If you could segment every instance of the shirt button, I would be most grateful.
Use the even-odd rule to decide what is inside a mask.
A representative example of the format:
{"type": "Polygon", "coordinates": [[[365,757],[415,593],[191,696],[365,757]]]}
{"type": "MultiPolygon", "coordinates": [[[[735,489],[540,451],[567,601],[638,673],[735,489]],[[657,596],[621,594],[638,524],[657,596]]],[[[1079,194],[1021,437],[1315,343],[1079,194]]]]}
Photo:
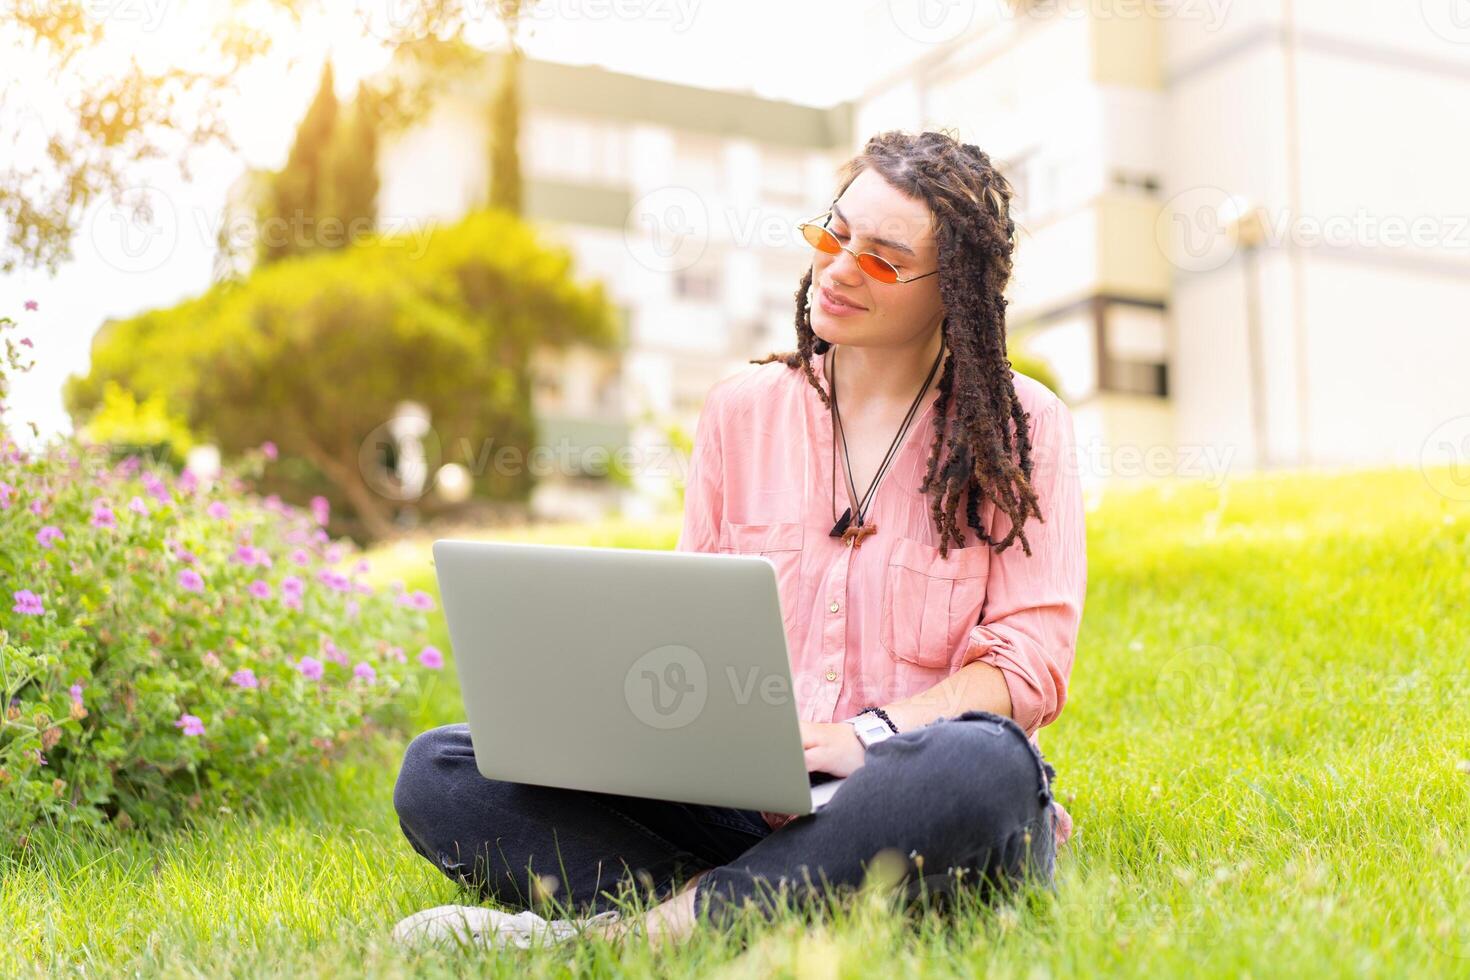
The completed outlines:
{"type": "Polygon", "coordinates": [[[831,682],[837,680],[837,673],[833,670],[829,669],[825,676],[827,681],[831,682]]]}
{"type": "Polygon", "coordinates": [[[830,603],[829,610],[834,613],[839,612],[839,605],[835,600],[830,603]]]}

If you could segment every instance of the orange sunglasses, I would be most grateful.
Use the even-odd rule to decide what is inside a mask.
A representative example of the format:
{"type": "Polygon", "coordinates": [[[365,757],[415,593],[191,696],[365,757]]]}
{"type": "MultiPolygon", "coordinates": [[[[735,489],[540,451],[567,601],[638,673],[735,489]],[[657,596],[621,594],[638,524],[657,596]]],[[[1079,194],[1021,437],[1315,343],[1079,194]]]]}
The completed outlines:
{"type": "Polygon", "coordinates": [[[936,274],[938,269],[916,276],[901,279],[896,268],[887,260],[872,252],[866,251],[858,253],[840,243],[833,232],[826,226],[833,213],[831,208],[808,221],[797,225],[806,241],[815,249],[829,255],[836,255],[843,250],[853,255],[860,269],[868,276],[876,281],[886,284],[905,283],[936,274]],[[820,224],[816,223],[818,219],[823,219],[820,224]]]}

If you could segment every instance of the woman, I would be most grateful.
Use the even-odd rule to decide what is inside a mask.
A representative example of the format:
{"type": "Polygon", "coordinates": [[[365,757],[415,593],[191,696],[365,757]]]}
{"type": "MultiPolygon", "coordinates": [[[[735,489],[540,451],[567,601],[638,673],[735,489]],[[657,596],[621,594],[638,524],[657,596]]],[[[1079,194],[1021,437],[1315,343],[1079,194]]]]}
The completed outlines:
{"type": "Polygon", "coordinates": [[[697,428],[678,550],[762,554],[776,566],[808,770],[849,777],[823,811],[803,817],[519,785],[480,777],[465,724],[445,726],[420,735],[410,746],[394,793],[401,824],[414,847],[448,874],[500,902],[528,907],[538,889],[594,918],[547,923],[537,915],[455,906],[426,910],[399,923],[399,939],[467,932],[518,944],[570,935],[586,923],[613,934],[637,927],[656,940],[687,935],[699,922],[718,923],[746,901],[768,912],[781,892],[800,901],[860,883],[880,851],[899,856],[908,894],[941,892],[964,880],[1003,885],[1034,877],[1053,887],[1055,849],[1070,836],[1070,819],[1051,794],[1052,767],[1040,754],[1034,732],[1057,718],[1064,703],[1086,587],[1083,512],[1069,411],[1044,385],[1012,371],[1006,356],[1005,298],[1013,247],[1010,187],[983,151],[938,132],[877,134],[842,170],[833,206],[801,229],[816,251],[796,293],[797,350],[757,361],[711,388],[697,428]],[[639,881],[660,903],[636,921],[618,921],[614,885],[639,881]]]}

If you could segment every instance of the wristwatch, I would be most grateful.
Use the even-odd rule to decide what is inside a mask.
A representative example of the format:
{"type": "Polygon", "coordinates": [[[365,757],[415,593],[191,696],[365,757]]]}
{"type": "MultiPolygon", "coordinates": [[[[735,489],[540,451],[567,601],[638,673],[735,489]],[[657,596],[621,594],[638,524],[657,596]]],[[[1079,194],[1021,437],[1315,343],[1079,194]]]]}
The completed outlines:
{"type": "Polygon", "coordinates": [[[892,737],[894,733],[887,722],[872,712],[863,712],[846,721],[852,726],[858,739],[865,749],[877,743],[892,737]]]}

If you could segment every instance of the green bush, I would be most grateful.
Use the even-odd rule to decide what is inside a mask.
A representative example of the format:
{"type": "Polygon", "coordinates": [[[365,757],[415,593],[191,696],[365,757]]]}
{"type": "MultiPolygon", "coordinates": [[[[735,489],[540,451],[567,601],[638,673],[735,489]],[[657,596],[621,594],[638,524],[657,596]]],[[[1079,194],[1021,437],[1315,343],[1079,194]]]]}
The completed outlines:
{"type": "MultiPolygon", "coordinates": [[[[403,729],[422,669],[442,669],[442,653],[423,644],[434,600],[424,592],[370,586],[367,565],[349,544],[328,539],[326,501],[318,499],[308,511],[248,495],[232,472],[208,483],[186,470],[177,477],[134,456],[115,463],[103,447],[65,441],[31,453],[0,436],[0,677],[4,709],[0,721],[0,830],[10,847],[32,823],[166,825],[203,806],[245,807],[276,775],[309,764],[329,764],[345,744],[375,728],[403,729]]],[[[276,451],[265,445],[251,461],[261,467],[276,451]]],[[[9,365],[16,368],[15,347],[5,337],[9,365]]]]}
{"type": "Polygon", "coordinates": [[[108,384],[120,385],[142,403],[156,398],[200,440],[214,444],[229,459],[270,438],[300,466],[273,474],[289,497],[302,503],[311,492],[324,492],[334,503],[341,530],[353,516],[362,539],[390,536],[402,507],[424,513],[436,504],[431,496],[407,500],[373,470],[373,448],[401,402],[411,399],[431,414],[430,465],[453,460],[471,468],[479,495],[496,500],[525,500],[535,484],[527,459],[537,443],[532,407],[530,359],[539,348],[584,343],[607,349],[622,343],[619,324],[601,283],[577,280],[571,254],[514,216],[494,209],[473,211],[451,225],[434,226],[417,235],[370,235],[344,249],[280,261],[256,269],[245,280],[219,282],[199,297],[104,325],[93,340],[89,373],[68,379],[63,396],[76,425],[88,424],[103,406],[108,384]],[[491,462],[504,449],[521,463],[491,462]]]}

